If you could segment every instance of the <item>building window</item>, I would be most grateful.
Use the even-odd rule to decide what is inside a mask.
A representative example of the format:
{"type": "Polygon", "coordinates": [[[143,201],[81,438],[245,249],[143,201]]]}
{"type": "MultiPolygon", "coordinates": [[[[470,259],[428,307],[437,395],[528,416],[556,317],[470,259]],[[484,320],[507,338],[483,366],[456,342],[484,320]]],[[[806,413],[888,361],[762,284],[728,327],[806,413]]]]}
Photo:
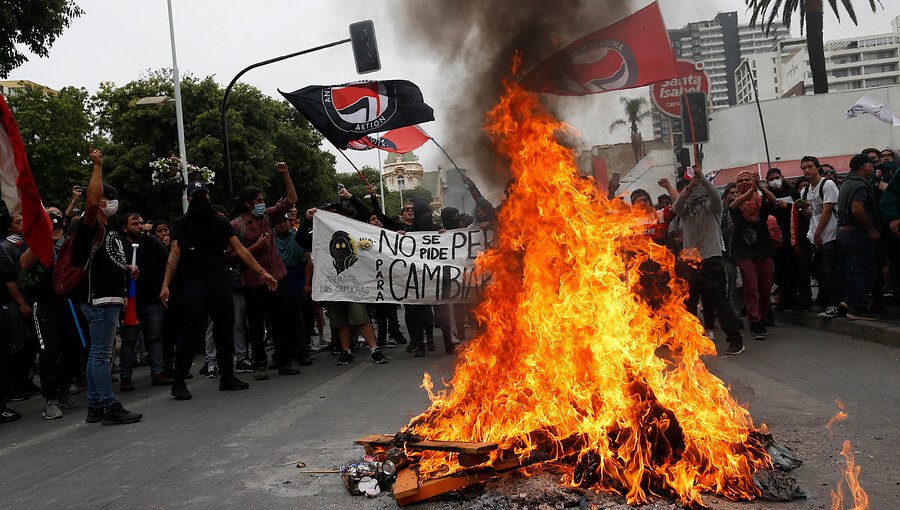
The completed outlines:
{"type": "Polygon", "coordinates": [[[885,77],[883,78],[879,78],[866,80],[866,87],[876,87],[889,85],[893,85],[897,83],[897,77],[885,77]]]}

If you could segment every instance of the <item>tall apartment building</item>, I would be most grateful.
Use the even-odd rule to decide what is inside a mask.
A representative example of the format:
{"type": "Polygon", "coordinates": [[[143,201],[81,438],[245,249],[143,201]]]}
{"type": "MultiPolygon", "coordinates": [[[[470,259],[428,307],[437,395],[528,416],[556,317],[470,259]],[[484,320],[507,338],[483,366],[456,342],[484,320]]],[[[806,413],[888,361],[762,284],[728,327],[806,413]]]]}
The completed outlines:
{"type": "Polygon", "coordinates": [[[767,35],[763,27],[751,27],[747,24],[738,25],[736,12],[718,13],[713,20],[690,23],[685,28],[668,31],[677,57],[704,63],[710,82],[710,103],[713,108],[720,108],[737,104],[736,85],[734,79],[734,72],[740,64],[742,56],[771,51],[776,41],[789,37],[789,31],[781,24],[774,24],[767,35]]]}
{"type": "MultiPolygon", "coordinates": [[[[739,24],[736,12],[718,13],[712,20],[691,23],[682,29],[669,30],[669,36],[677,57],[703,63],[710,82],[710,93],[708,100],[712,109],[724,108],[738,103],[738,88],[734,73],[740,65],[743,56],[770,51],[778,40],[790,38],[789,30],[780,23],[774,23],[767,35],[763,26],[751,27],[747,24],[739,24]]],[[[661,115],[654,107],[653,112],[654,138],[670,139],[671,134],[680,132],[679,123],[661,115]]]]}

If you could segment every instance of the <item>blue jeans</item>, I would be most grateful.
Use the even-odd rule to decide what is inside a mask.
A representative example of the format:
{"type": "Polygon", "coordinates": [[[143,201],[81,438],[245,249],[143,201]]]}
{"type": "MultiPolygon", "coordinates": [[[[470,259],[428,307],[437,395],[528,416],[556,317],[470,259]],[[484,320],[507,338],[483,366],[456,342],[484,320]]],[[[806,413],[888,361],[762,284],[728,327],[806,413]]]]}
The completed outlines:
{"type": "Polygon", "coordinates": [[[92,306],[85,303],[81,303],[82,312],[88,322],[91,341],[87,364],[87,398],[89,407],[107,410],[120,401],[112,391],[111,361],[116,330],[122,309],[121,305],[106,305],[92,306]]]}
{"type": "Polygon", "coordinates": [[[861,312],[870,310],[872,302],[870,295],[876,276],[877,251],[875,242],[866,233],[856,229],[849,229],[839,228],[837,232],[837,241],[849,260],[851,278],[845,282],[848,287],[850,299],[849,306],[851,312],[861,312]]]}
{"type": "Polygon", "coordinates": [[[122,326],[121,333],[120,368],[122,378],[131,378],[133,373],[134,350],[139,331],[143,332],[143,337],[150,359],[151,375],[160,375],[164,369],[163,361],[162,330],[164,315],[164,308],[162,304],[151,304],[143,306],[138,306],[137,315],[139,323],[134,326],[122,326]]]}

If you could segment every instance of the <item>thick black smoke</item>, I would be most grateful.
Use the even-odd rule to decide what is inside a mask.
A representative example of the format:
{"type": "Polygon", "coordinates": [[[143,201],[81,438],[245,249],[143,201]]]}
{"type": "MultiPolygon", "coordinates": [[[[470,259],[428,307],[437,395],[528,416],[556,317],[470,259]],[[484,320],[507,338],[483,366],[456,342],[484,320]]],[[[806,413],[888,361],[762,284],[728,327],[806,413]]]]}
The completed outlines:
{"type": "Polygon", "coordinates": [[[397,15],[395,36],[409,39],[409,47],[424,52],[421,57],[439,62],[445,75],[440,93],[450,108],[436,112],[436,118],[450,134],[442,143],[461,165],[467,167],[495,185],[505,181],[505,172],[499,168],[482,129],[486,112],[496,104],[502,90],[501,80],[510,75],[513,56],[517,49],[521,52],[525,71],[568,44],[626,15],[630,10],[628,0],[565,0],[559,1],[537,0],[422,0],[413,2],[397,2],[395,11],[397,15]]]}

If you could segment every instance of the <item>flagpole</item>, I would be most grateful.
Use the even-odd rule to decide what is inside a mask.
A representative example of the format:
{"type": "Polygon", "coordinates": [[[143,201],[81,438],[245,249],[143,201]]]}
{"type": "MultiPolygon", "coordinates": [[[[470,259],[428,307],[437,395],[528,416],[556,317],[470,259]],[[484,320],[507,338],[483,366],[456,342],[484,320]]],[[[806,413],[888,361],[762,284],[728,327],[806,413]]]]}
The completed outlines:
{"type": "MultiPolygon", "coordinates": [[[[680,94],[679,98],[682,108],[690,105],[685,105],[687,100],[683,84],[684,78],[680,71],[680,68],[678,64],[678,58],[669,39],[669,46],[672,51],[673,62],[677,75],[680,94]]],[[[698,150],[696,140],[696,135],[693,128],[693,120],[690,108],[687,107],[688,119],[692,126],[691,125],[692,144],[695,164],[701,164],[698,160],[698,150]]],[[[667,38],[668,40],[668,34],[658,1],[654,1],[652,5],[655,5],[661,20],[663,20],[663,26],[666,30],[667,38]]],[[[682,124],[682,134],[684,134],[685,127],[682,124]]]]}
{"type": "Polygon", "coordinates": [[[366,186],[370,186],[370,184],[363,173],[361,171],[350,159],[347,155],[332,142],[332,144],[337,150],[357,172],[360,177],[366,185],[366,186]]]}
{"type": "MultiPolygon", "coordinates": [[[[383,170],[382,163],[380,156],[380,151],[376,150],[374,152],[377,158],[378,162],[379,176],[381,192],[381,201],[382,213],[386,213],[385,202],[385,191],[383,170]]],[[[379,138],[380,141],[380,135],[379,138]]]]}
{"type": "Polygon", "coordinates": [[[439,148],[448,159],[457,171],[461,177],[466,177],[450,156],[438,142],[434,138],[429,135],[429,139],[439,148]]]}

